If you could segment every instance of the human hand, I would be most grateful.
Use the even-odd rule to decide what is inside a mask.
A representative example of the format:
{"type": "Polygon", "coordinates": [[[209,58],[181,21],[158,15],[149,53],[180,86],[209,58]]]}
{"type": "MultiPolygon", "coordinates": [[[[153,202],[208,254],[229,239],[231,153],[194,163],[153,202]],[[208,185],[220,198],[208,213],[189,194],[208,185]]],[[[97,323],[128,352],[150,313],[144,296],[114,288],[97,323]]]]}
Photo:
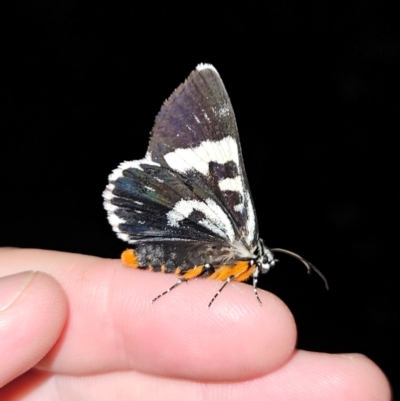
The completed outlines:
{"type": "Polygon", "coordinates": [[[333,355],[295,350],[296,329],[293,317],[287,307],[274,295],[261,290],[262,308],[255,304],[252,287],[241,283],[231,282],[211,308],[206,309],[210,298],[220,286],[220,282],[206,279],[193,280],[153,304],[149,301],[176,281],[176,276],[124,268],[119,261],[74,254],[36,250],[0,249],[0,378],[0,399],[5,401],[16,400],[164,400],[276,400],[330,400],[386,401],[390,399],[390,389],[385,376],[373,362],[361,355],[333,355]],[[9,292],[13,279],[19,280],[14,289],[19,295],[9,292]],[[23,271],[37,271],[17,276],[9,276],[23,271]]]}

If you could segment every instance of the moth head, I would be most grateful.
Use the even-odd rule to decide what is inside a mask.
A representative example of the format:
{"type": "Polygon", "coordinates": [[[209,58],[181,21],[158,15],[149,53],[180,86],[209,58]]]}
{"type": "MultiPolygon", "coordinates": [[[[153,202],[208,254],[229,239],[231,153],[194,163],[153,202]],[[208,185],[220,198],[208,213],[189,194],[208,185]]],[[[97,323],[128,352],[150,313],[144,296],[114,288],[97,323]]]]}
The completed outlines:
{"type": "Polygon", "coordinates": [[[268,272],[272,266],[273,267],[276,264],[277,260],[274,255],[272,251],[264,245],[263,239],[259,239],[258,246],[258,255],[259,255],[256,261],[256,263],[259,269],[260,273],[264,274],[268,272]]]}
{"type": "Polygon", "coordinates": [[[260,273],[264,274],[268,272],[270,268],[274,266],[276,262],[277,261],[272,253],[268,248],[267,252],[260,256],[257,260],[257,264],[260,271],[260,273]]]}

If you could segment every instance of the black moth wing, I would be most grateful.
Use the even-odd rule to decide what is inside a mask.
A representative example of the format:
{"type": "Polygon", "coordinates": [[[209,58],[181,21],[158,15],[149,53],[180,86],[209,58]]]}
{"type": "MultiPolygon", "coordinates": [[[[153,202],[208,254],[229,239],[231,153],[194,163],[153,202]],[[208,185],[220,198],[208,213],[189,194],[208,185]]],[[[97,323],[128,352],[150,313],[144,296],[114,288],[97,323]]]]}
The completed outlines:
{"type": "Polygon", "coordinates": [[[195,209],[175,225],[171,225],[169,220],[175,205],[184,199],[200,203],[209,196],[202,188],[195,185],[189,185],[178,175],[145,159],[137,161],[123,163],[110,177],[110,182],[104,194],[106,207],[109,213],[109,221],[121,239],[133,244],[140,242],[183,241],[215,241],[216,237],[226,238],[222,230],[219,236],[215,234],[220,228],[215,224],[210,224],[210,228],[199,224],[200,212],[196,214],[195,209]],[[118,176],[114,181],[113,174],[118,176]]]}
{"type": "Polygon", "coordinates": [[[235,116],[230,100],[224,85],[218,73],[213,66],[207,64],[198,66],[190,75],[184,83],[179,86],[164,104],[156,118],[148,150],[153,161],[180,174],[189,182],[205,189],[229,216],[238,234],[237,240],[247,245],[248,249],[254,249],[258,239],[257,220],[245,170],[235,116]]]}
{"type": "MultiPolygon", "coordinates": [[[[178,87],[162,107],[155,121],[147,154],[144,159],[124,162],[109,176],[109,183],[103,195],[110,223],[120,238],[150,253],[150,245],[171,249],[179,249],[189,255],[193,249],[210,249],[210,244],[217,244],[221,247],[239,242],[240,253],[250,255],[254,250],[258,239],[257,222],[245,172],[235,118],[231,103],[222,81],[216,70],[211,65],[200,65],[193,71],[185,82],[178,87]]],[[[170,260],[171,255],[162,255],[164,261],[170,260]]]]}

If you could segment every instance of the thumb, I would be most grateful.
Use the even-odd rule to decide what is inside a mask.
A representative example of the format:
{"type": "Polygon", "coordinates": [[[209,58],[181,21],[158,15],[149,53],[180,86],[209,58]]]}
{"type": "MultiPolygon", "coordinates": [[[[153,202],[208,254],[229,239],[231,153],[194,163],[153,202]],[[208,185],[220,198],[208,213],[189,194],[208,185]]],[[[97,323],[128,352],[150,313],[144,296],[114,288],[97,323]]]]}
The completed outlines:
{"type": "Polygon", "coordinates": [[[56,342],[64,326],[67,316],[67,301],[62,288],[55,279],[48,275],[40,272],[27,271],[0,278],[0,361],[0,388],[32,367],[46,355],[56,342]]]}

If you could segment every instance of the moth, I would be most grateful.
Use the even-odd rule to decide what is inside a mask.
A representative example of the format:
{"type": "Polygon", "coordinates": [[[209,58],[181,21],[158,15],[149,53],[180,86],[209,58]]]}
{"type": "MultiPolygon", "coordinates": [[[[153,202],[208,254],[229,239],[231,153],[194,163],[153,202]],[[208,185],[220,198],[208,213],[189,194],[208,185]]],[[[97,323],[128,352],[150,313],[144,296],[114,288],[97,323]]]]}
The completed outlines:
{"type": "Polygon", "coordinates": [[[281,248],[269,249],[259,235],[257,219],[244,165],[234,111],[223,83],[216,69],[211,64],[200,64],[164,103],[155,120],[146,154],[143,159],[123,162],[109,175],[109,182],[103,194],[109,222],[119,238],[132,246],[121,255],[123,264],[129,267],[174,274],[178,276],[175,284],[152,300],[153,302],[188,280],[199,277],[221,280],[223,284],[210,301],[208,308],[230,281],[245,281],[252,278],[255,297],[262,304],[257,292],[258,275],[266,273],[278,262],[273,253],[280,252],[293,256],[305,264],[309,273],[314,269],[327,284],[325,277],[310,263],[297,254],[281,248]]]}

